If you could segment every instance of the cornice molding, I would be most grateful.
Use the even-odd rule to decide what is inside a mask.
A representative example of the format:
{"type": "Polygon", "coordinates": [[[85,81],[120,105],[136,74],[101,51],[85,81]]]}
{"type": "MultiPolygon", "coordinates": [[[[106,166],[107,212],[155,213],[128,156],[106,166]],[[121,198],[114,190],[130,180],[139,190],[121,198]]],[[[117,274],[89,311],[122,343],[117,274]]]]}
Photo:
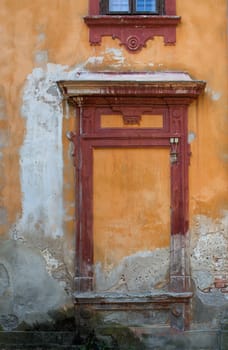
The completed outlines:
{"type": "Polygon", "coordinates": [[[204,90],[206,83],[205,81],[191,79],[187,73],[179,72],[162,72],[160,73],[129,73],[125,74],[109,73],[83,73],[74,80],[66,81],[59,81],[58,85],[64,97],[66,99],[85,96],[129,96],[151,97],[192,98],[197,98],[204,90]]]}

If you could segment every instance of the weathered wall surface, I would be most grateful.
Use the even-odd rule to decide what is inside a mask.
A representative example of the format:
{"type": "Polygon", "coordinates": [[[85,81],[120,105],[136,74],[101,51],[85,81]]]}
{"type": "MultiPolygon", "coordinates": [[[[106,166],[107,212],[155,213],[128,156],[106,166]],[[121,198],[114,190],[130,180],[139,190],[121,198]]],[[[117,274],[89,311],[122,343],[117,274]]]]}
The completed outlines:
{"type": "MultiPolygon", "coordinates": [[[[183,18],[177,29],[177,42],[175,46],[164,46],[163,39],[158,37],[147,42],[147,47],[137,54],[130,54],[115,40],[104,38],[100,47],[90,47],[88,40],[88,29],[82,20],[88,11],[87,1],[55,0],[48,2],[44,0],[28,1],[2,0],[0,8],[0,41],[1,45],[0,66],[0,226],[1,239],[0,260],[0,323],[4,329],[13,329],[22,321],[31,322],[49,319],[48,311],[69,305],[74,271],[74,177],[69,144],[65,136],[66,130],[74,130],[74,111],[63,103],[55,81],[66,79],[73,79],[79,70],[98,71],[162,71],[169,70],[186,71],[195,78],[207,81],[206,93],[189,108],[189,139],[192,149],[191,165],[189,169],[192,273],[201,303],[207,307],[223,306],[227,303],[228,273],[228,257],[227,158],[227,81],[226,0],[220,0],[197,1],[177,0],[177,13],[183,18]]],[[[128,284],[132,283],[128,270],[131,262],[142,272],[148,261],[154,263],[154,269],[147,272],[153,277],[160,258],[167,262],[166,243],[148,255],[142,247],[130,257],[123,244],[121,259],[109,276],[109,282],[105,281],[100,265],[97,266],[97,274],[100,278],[100,286],[105,285],[111,287],[121,284],[121,275],[129,276],[128,284]]],[[[166,275],[166,263],[161,272],[166,275]]],[[[145,275],[141,286],[147,283],[145,275]]],[[[211,321],[209,316],[204,322],[211,321]]]]}

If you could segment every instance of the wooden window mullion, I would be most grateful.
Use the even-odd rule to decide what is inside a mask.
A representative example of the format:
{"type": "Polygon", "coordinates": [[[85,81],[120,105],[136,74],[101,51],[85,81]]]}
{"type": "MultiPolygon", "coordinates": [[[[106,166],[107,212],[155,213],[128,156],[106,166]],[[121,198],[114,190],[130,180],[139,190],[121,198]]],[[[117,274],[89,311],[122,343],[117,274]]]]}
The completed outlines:
{"type": "Polygon", "coordinates": [[[135,0],[129,0],[130,13],[133,14],[135,11],[135,0]]]}

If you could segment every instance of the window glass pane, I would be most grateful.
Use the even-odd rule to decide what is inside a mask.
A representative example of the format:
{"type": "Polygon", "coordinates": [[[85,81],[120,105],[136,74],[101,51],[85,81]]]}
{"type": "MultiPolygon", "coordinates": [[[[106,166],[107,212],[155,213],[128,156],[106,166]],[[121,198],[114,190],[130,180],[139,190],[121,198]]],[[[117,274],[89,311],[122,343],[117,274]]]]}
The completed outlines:
{"type": "Polygon", "coordinates": [[[141,12],[156,12],[156,0],[136,0],[136,11],[141,12]]]}
{"type": "Polygon", "coordinates": [[[109,0],[109,11],[112,12],[128,12],[129,10],[129,1],[127,0],[109,0]]]}

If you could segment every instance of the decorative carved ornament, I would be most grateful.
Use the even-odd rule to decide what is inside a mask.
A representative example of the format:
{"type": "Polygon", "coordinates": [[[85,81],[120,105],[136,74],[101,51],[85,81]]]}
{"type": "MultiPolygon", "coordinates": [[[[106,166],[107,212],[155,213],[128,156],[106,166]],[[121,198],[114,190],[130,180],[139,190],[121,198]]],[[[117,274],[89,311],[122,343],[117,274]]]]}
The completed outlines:
{"type": "Polygon", "coordinates": [[[100,45],[103,36],[110,36],[114,39],[118,38],[120,41],[120,45],[125,46],[128,51],[133,53],[139,51],[146,46],[146,42],[150,39],[152,39],[156,36],[163,36],[165,45],[174,45],[176,41],[176,27],[180,21],[180,17],[176,15],[176,7],[175,0],[165,0],[166,15],[123,15],[100,15],[99,10],[99,0],[90,0],[89,9],[89,15],[83,18],[89,28],[90,44],[93,45],[100,45]]]}
{"type": "Polygon", "coordinates": [[[125,125],[140,125],[141,117],[140,115],[123,115],[123,121],[125,125]]]}

